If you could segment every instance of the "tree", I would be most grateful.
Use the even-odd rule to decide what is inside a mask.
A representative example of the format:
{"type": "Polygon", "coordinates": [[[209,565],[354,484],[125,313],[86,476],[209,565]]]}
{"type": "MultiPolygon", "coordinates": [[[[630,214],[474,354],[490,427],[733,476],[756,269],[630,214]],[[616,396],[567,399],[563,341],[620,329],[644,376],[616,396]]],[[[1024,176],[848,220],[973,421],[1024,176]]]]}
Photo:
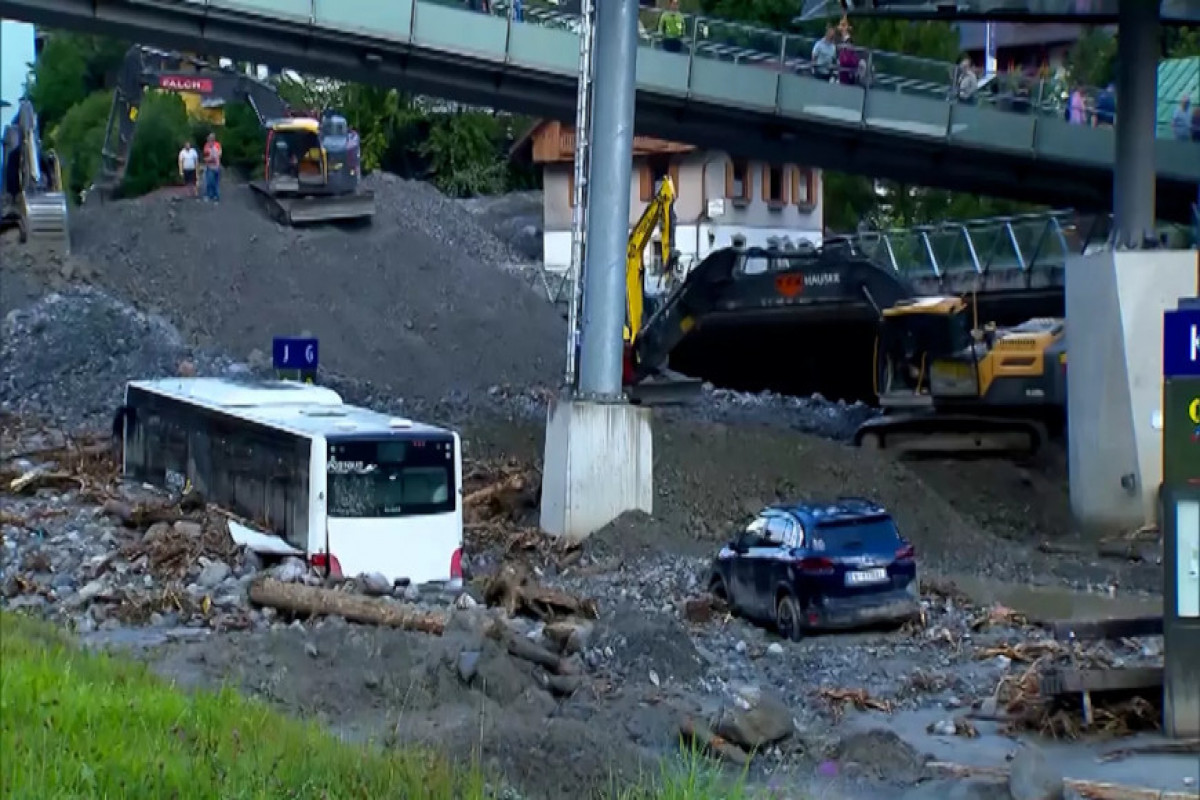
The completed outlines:
{"type": "Polygon", "coordinates": [[[30,98],[38,112],[41,125],[44,130],[50,130],[63,119],[71,108],[85,100],[89,94],[86,81],[88,66],[84,55],[70,37],[52,36],[47,42],[33,69],[33,80],[29,92],[30,98]]]}
{"type": "Polygon", "coordinates": [[[74,200],[91,184],[99,169],[102,148],[104,143],[105,129],[112,104],[112,94],[108,92],[97,92],[69,109],[55,129],[51,140],[64,166],[64,182],[74,200]]]}
{"type": "Polygon", "coordinates": [[[182,143],[191,133],[185,104],[178,95],[167,93],[147,94],[142,103],[122,191],[123,196],[140,196],[178,180],[177,156],[182,143]]]}

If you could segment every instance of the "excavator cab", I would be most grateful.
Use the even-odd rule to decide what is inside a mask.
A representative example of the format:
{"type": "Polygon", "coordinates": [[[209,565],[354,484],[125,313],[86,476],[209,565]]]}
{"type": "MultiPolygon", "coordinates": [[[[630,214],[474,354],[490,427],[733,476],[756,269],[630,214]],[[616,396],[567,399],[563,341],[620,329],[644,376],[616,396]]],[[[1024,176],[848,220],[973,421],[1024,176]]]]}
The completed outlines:
{"type": "Polygon", "coordinates": [[[278,195],[298,194],[326,187],[328,183],[328,165],[327,156],[321,142],[319,121],[311,118],[295,118],[273,121],[268,125],[266,169],[264,177],[271,193],[278,195]]]}
{"type": "Polygon", "coordinates": [[[973,385],[977,376],[977,355],[970,308],[963,300],[953,297],[928,297],[904,301],[882,311],[876,361],[876,392],[882,407],[930,405],[949,377],[957,385],[968,379],[973,385]]]}

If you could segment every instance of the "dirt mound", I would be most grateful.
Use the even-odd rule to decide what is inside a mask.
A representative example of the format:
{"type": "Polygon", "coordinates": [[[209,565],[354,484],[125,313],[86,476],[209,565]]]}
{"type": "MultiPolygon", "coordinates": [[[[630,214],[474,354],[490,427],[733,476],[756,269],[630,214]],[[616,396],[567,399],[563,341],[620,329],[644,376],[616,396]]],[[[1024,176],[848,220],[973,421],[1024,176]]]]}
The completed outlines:
{"type": "Polygon", "coordinates": [[[561,372],[563,324],[559,315],[518,279],[497,268],[513,259],[506,246],[475,222],[473,214],[427,186],[381,175],[371,181],[379,207],[372,226],[286,228],[269,221],[246,186],[229,185],[218,205],[187,199],[146,198],[82,208],[76,215],[73,233],[76,255],[93,265],[96,283],[145,310],[162,313],[193,343],[218,346],[237,357],[261,361],[273,336],[309,334],[320,338],[323,368],[372,381],[406,397],[429,398],[483,391],[494,385],[552,384],[561,372]]]}

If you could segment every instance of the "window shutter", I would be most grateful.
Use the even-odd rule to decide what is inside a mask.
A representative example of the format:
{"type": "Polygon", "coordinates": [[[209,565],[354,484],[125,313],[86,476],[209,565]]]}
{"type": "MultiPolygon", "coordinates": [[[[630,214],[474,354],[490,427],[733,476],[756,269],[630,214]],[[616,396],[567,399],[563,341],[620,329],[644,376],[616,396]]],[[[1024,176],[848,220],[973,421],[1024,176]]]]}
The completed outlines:
{"type": "Polygon", "coordinates": [[[568,194],[567,201],[568,207],[573,209],[575,206],[575,199],[574,195],[575,185],[575,180],[574,167],[568,172],[568,194]]]}
{"type": "Polygon", "coordinates": [[[725,194],[727,198],[735,198],[734,189],[735,191],[734,178],[734,164],[732,159],[726,161],[726,185],[725,194]]]}
{"type": "Polygon", "coordinates": [[[640,197],[642,202],[648,202],[654,197],[654,190],[652,174],[648,165],[644,164],[638,166],[638,171],[640,183],[640,197]]]}
{"type": "Polygon", "coordinates": [[[770,201],[771,191],[771,169],[769,164],[764,164],[762,168],[762,180],[761,195],[764,202],[770,201]]]}
{"type": "Polygon", "coordinates": [[[680,190],[679,180],[680,170],[680,165],[676,162],[672,162],[669,168],[669,176],[676,193],[678,194],[680,190]]]}

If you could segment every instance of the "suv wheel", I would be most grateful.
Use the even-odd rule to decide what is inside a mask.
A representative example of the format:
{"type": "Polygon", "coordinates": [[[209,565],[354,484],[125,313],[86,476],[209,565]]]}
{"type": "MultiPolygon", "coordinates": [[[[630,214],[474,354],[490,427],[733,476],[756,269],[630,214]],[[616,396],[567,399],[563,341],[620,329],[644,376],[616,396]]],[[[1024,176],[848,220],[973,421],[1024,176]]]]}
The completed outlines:
{"type": "Polygon", "coordinates": [[[776,626],[780,634],[791,641],[798,641],[802,639],[804,634],[802,623],[803,619],[799,603],[791,593],[784,593],[778,598],[776,606],[776,626]]]}
{"type": "Polygon", "coordinates": [[[719,575],[714,575],[710,581],[708,591],[713,597],[728,604],[730,601],[729,594],[724,579],[719,575]]]}

